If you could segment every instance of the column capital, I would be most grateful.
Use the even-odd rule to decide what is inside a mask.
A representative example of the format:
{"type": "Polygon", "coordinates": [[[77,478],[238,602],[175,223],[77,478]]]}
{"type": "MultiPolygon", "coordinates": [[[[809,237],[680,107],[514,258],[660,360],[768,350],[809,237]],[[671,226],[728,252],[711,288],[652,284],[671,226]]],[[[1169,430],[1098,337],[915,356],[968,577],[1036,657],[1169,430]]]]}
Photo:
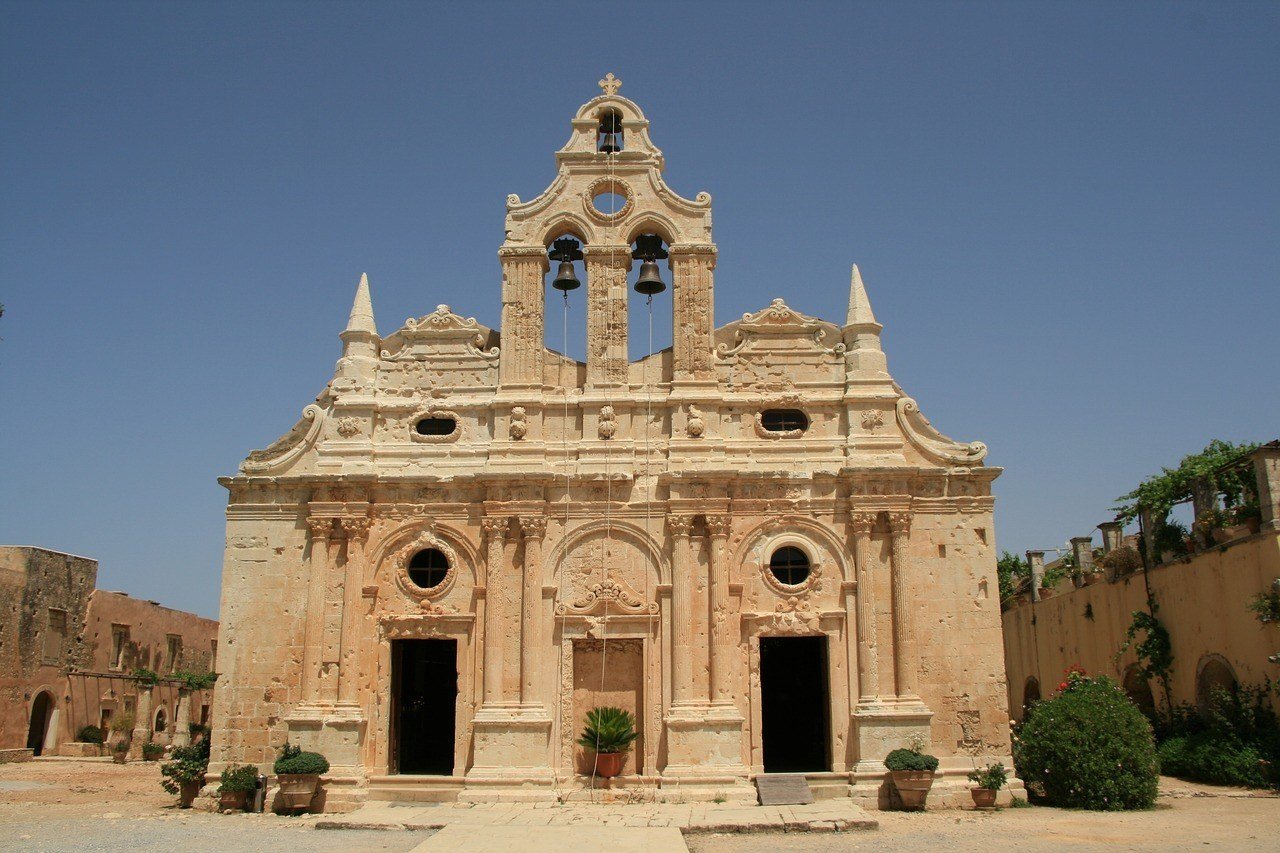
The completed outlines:
{"type": "Polygon", "coordinates": [[[306,519],[306,524],[313,539],[328,538],[332,535],[333,523],[333,518],[329,517],[319,517],[311,516],[306,519]]]}
{"type": "Polygon", "coordinates": [[[631,249],[629,245],[620,245],[607,245],[583,246],[582,249],[585,261],[590,263],[603,265],[620,269],[630,269],[632,264],[631,249]]]}
{"type": "Polygon", "coordinates": [[[349,539],[363,540],[367,537],[371,524],[371,520],[367,517],[349,517],[340,519],[340,523],[343,530],[349,539]]]}
{"type": "Polygon", "coordinates": [[[888,514],[892,534],[896,537],[909,535],[912,522],[912,513],[908,512],[892,512],[888,514]]]}
{"type": "Polygon", "coordinates": [[[522,534],[525,539],[540,539],[545,538],[548,520],[545,516],[520,516],[519,521],[522,534]]]}
{"type": "Polygon", "coordinates": [[[481,519],[481,526],[485,538],[492,542],[500,542],[505,540],[507,534],[509,523],[508,517],[504,516],[486,516],[481,519]]]}
{"type": "Polygon", "coordinates": [[[686,537],[690,535],[694,518],[692,514],[673,514],[667,516],[667,523],[673,535],[677,537],[686,537]]]}
{"type": "Polygon", "coordinates": [[[870,535],[874,528],[878,514],[874,512],[862,511],[850,511],[849,522],[855,535],[863,536],[870,535]]]}
{"type": "Polygon", "coordinates": [[[705,520],[710,534],[712,538],[727,538],[730,532],[732,524],[732,516],[725,514],[717,514],[713,515],[706,515],[705,520]]]}
{"type": "Polygon", "coordinates": [[[498,252],[500,259],[537,259],[549,267],[547,251],[544,247],[536,246],[505,246],[500,248],[498,252]]]}

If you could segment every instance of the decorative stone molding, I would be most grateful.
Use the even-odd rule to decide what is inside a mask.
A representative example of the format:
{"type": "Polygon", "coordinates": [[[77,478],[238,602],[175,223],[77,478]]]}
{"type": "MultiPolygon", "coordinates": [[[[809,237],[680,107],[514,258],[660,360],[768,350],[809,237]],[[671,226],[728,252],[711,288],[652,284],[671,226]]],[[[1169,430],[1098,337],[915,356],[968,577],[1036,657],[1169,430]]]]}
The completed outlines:
{"type": "Polygon", "coordinates": [[[909,535],[912,522],[912,513],[908,512],[892,512],[888,514],[891,531],[894,536],[904,536],[909,535]]]}
{"type": "Polygon", "coordinates": [[[252,452],[240,465],[240,472],[247,475],[258,475],[278,472],[286,468],[299,459],[315,442],[320,432],[325,412],[320,406],[311,403],[302,410],[301,419],[293,428],[280,439],[264,450],[252,452]]]}
{"type": "Polygon", "coordinates": [[[584,596],[571,602],[557,604],[556,609],[557,615],[597,615],[611,611],[626,614],[656,614],[660,611],[656,602],[645,602],[638,597],[631,595],[621,585],[607,580],[591,586],[584,596]]]}
{"type": "Polygon", "coordinates": [[[598,435],[601,440],[609,440],[613,438],[616,433],[617,426],[616,421],[616,415],[612,406],[604,405],[600,412],[598,428],[598,435]]]}
{"type": "Polygon", "coordinates": [[[526,437],[528,430],[526,411],[522,406],[514,406],[511,411],[509,428],[508,430],[510,439],[514,441],[518,441],[522,440],[526,437]]]}
{"type": "Polygon", "coordinates": [[[635,208],[635,194],[629,184],[619,178],[610,176],[603,176],[589,183],[582,194],[582,206],[587,215],[598,222],[608,224],[620,222],[629,216],[635,208]],[[624,197],[624,203],[621,209],[612,213],[598,210],[594,204],[595,197],[605,193],[611,193],[624,197]]]}
{"type": "Polygon", "coordinates": [[[519,521],[522,534],[526,539],[535,538],[540,540],[544,538],[546,533],[548,521],[547,517],[543,516],[520,516],[519,521]]]}
{"type": "Polygon", "coordinates": [[[897,419],[905,435],[925,455],[935,461],[947,464],[976,465],[984,459],[987,453],[987,446],[983,442],[958,443],[938,432],[921,412],[915,399],[903,397],[896,402],[897,419]]]}
{"type": "Polygon", "coordinates": [[[822,634],[819,614],[812,610],[808,601],[793,596],[777,604],[774,613],[756,617],[754,628],[757,635],[811,635],[822,634]]]}
{"type": "Polygon", "coordinates": [[[816,554],[812,544],[800,535],[785,535],[769,540],[764,550],[764,558],[758,566],[759,573],[767,586],[784,596],[806,596],[814,592],[820,592],[823,588],[822,576],[823,572],[823,562],[816,554]],[[779,548],[788,546],[799,548],[810,560],[810,572],[801,583],[792,585],[783,583],[773,573],[770,568],[770,556],[779,548]]]}
{"type": "Polygon", "coordinates": [[[689,404],[686,425],[686,435],[690,438],[700,438],[704,435],[705,429],[705,422],[701,412],[696,405],[689,404]]]}
{"type": "Polygon", "coordinates": [[[311,541],[315,543],[328,540],[332,534],[334,525],[334,519],[330,517],[323,517],[311,516],[306,519],[306,524],[310,534],[311,541]]]}
{"type": "Polygon", "coordinates": [[[488,516],[481,519],[481,526],[486,541],[491,541],[496,540],[500,542],[506,539],[509,526],[509,521],[507,516],[488,516]]]}
{"type": "Polygon", "coordinates": [[[852,511],[850,514],[850,523],[852,531],[856,536],[870,536],[875,526],[878,514],[874,512],[852,511]]]}
{"type": "Polygon", "coordinates": [[[421,443],[429,443],[436,444],[457,442],[463,435],[462,420],[455,411],[428,407],[419,410],[412,415],[409,420],[409,434],[411,441],[421,443]],[[446,435],[422,435],[416,431],[416,423],[425,418],[446,418],[454,420],[454,430],[446,435]]]}
{"type": "Polygon", "coordinates": [[[771,440],[800,438],[805,434],[805,430],[801,429],[797,429],[781,431],[772,431],[765,428],[762,418],[763,412],[756,412],[753,419],[753,423],[754,431],[757,437],[771,440]]]}
{"type": "Polygon", "coordinates": [[[474,623],[474,615],[455,612],[446,612],[443,608],[438,612],[424,612],[420,615],[404,615],[384,617],[377,622],[378,635],[380,640],[447,638],[468,632],[474,623]]]}

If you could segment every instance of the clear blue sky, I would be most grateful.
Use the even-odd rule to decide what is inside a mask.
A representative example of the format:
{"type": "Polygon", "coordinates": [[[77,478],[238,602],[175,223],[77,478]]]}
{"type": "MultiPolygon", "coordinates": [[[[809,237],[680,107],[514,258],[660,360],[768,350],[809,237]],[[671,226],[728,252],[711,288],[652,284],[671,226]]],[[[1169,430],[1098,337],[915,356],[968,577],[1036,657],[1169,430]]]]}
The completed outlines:
{"type": "Polygon", "coordinates": [[[1213,438],[1266,440],[1280,436],[1276,341],[1280,314],[1280,5],[1273,3],[714,4],[134,3],[7,2],[0,6],[0,303],[0,542],[42,545],[100,558],[100,585],[216,615],[226,493],[214,480],[284,432],[330,377],[358,274],[368,271],[382,334],[443,302],[496,326],[504,196],[533,197],[549,183],[573,113],[609,70],[647,113],[676,191],[713,193],[719,324],[782,295],[804,312],[842,320],[851,261],[860,263],[884,336],[892,372],[938,427],[957,438],[986,440],[999,467],[997,532],[1000,548],[1052,547],[1106,519],[1113,497],[1213,438]]]}

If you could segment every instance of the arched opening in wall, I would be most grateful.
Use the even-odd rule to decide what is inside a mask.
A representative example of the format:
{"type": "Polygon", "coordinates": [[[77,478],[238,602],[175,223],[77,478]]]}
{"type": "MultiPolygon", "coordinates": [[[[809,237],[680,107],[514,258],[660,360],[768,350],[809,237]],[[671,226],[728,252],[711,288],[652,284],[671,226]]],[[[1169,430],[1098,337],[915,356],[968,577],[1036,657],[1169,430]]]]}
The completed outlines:
{"type": "Polygon", "coordinates": [[[572,230],[563,230],[547,242],[549,270],[545,277],[543,341],[544,346],[553,353],[547,365],[549,380],[552,384],[574,387],[577,382],[572,362],[586,362],[586,330],[587,274],[581,248],[587,243],[582,236],[572,230]],[[557,355],[569,361],[557,368],[557,355]]]}
{"type": "Polygon", "coordinates": [[[1022,710],[1024,715],[1030,707],[1041,699],[1041,692],[1038,680],[1034,677],[1028,677],[1024,685],[1022,704],[1022,710]]]}
{"type": "MultiPolygon", "coordinates": [[[[637,236],[631,247],[633,262],[628,278],[630,289],[628,304],[628,361],[640,361],[673,345],[673,275],[669,259],[669,245],[664,236],[650,231],[637,236]]],[[[660,381],[663,377],[658,365],[650,364],[647,375],[650,382],[660,381]]]]}
{"type": "Polygon", "coordinates": [[[162,705],[156,712],[154,720],[154,732],[158,734],[163,734],[167,729],[167,714],[165,709],[162,705]]]}
{"type": "Polygon", "coordinates": [[[1156,713],[1154,696],[1148,678],[1139,665],[1133,664],[1126,669],[1123,679],[1123,688],[1130,701],[1150,720],[1155,720],[1156,713]]]}
{"type": "Polygon", "coordinates": [[[625,137],[622,122],[622,115],[615,109],[608,108],[601,111],[597,131],[597,151],[601,153],[617,153],[625,150],[625,137]]]}
{"type": "Polygon", "coordinates": [[[1238,691],[1238,681],[1231,665],[1223,656],[1216,654],[1205,655],[1200,664],[1196,682],[1196,707],[1202,715],[1209,713],[1215,701],[1221,702],[1225,699],[1234,699],[1238,691]]]}
{"type": "Polygon", "coordinates": [[[55,700],[50,692],[41,690],[37,695],[32,703],[26,748],[32,751],[34,756],[40,756],[43,752],[47,740],[55,706],[55,700]]]}

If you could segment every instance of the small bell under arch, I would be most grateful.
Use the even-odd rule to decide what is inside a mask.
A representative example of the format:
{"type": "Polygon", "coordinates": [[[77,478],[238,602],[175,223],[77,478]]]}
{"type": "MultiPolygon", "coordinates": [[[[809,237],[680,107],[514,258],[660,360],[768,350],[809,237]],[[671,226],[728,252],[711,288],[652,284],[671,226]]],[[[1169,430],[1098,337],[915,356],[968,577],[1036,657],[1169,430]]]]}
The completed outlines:
{"type": "Polygon", "coordinates": [[[573,262],[584,258],[578,241],[572,238],[560,238],[554,242],[552,247],[548,254],[550,260],[558,261],[559,265],[556,276],[552,283],[552,287],[565,293],[565,294],[582,286],[576,275],[573,262]]]}
{"type": "Polygon", "coordinates": [[[668,258],[668,253],[663,247],[661,238],[656,235],[640,235],[636,241],[636,248],[632,253],[632,257],[642,261],[639,277],[633,288],[640,294],[650,297],[665,291],[666,285],[661,276],[657,260],[668,258]]]}
{"type": "Polygon", "coordinates": [[[623,150],[623,132],[621,116],[615,111],[610,110],[602,113],[598,130],[597,150],[602,153],[616,153],[623,150]]]}

